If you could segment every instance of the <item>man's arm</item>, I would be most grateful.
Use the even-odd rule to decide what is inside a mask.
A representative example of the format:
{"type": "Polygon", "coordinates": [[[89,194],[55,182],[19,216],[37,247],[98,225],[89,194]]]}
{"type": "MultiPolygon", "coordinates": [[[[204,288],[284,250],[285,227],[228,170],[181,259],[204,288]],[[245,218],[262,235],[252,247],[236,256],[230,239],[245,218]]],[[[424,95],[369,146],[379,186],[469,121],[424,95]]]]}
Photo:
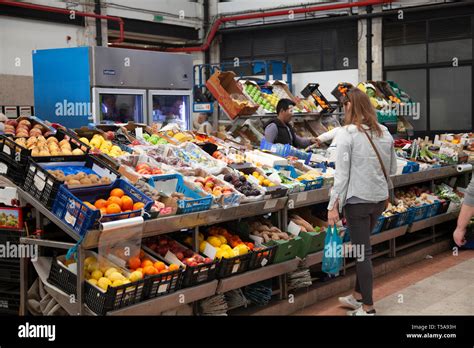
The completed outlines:
{"type": "Polygon", "coordinates": [[[295,134],[295,145],[300,148],[305,148],[311,145],[312,143],[311,138],[307,138],[301,137],[295,134]]]}
{"type": "Polygon", "coordinates": [[[277,138],[278,133],[278,129],[276,124],[274,123],[270,123],[265,129],[265,140],[273,144],[274,143],[276,138],[277,138]]]}
{"type": "Polygon", "coordinates": [[[458,218],[457,222],[457,226],[453,234],[453,238],[457,245],[461,246],[466,243],[465,238],[466,229],[470,221],[472,216],[474,216],[474,175],[470,183],[467,188],[462,206],[458,218]]]}

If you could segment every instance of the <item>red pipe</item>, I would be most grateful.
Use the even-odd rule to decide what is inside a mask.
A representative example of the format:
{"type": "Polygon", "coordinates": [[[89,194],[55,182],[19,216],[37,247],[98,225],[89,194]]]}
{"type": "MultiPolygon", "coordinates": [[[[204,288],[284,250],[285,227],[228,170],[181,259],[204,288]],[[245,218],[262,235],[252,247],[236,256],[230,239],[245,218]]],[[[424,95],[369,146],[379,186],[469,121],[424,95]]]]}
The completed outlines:
{"type": "MultiPolygon", "coordinates": [[[[235,16],[223,17],[216,20],[213,25],[205,43],[200,46],[173,48],[167,48],[166,51],[171,52],[193,52],[206,51],[210,46],[221,24],[227,22],[251,19],[271,17],[288,15],[289,13],[296,14],[341,9],[374,5],[381,5],[395,1],[393,0],[368,0],[356,2],[322,5],[304,8],[298,8],[286,10],[280,10],[263,13],[259,13],[247,14],[235,16]]],[[[120,45],[116,45],[116,47],[121,47],[120,45]]]]}
{"type": "Polygon", "coordinates": [[[76,15],[83,17],[89,17],[99,19],[109,20],[118,22],[120,31],[119,38],[112,42],[117,43],[121,43],[125,40],[124,33],[124,23],[121,17],[117,17],[104,15],[100,15],[93,13],[89,13],[78,11],[72,10],[53,7],[33,4],[20,2],[0,0],[0,4],[3,5],[18,7],[35,10],[48,12],[59,13],[63,14],[70,15],[72,11],[76,15]]]}

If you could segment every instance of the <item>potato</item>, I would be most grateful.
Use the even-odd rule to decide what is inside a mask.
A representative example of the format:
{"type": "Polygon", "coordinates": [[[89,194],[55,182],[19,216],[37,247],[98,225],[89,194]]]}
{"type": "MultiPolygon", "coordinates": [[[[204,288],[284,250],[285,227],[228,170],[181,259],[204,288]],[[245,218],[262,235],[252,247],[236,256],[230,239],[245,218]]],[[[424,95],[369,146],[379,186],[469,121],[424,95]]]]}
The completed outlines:
{"type": "Polygon", "coordinates": [[[59,144],[60,147],[67,146],[70,148],[71,146],[68,140],[64,139],[60,141],[59,144]]]}
{"type": "MultiPolygon", "coordinates": [[[[58,139],[53,136],[54,137],[50,137],[46,140],[47,142],[48,143],[54,143],[58,144],[59,143],[58,139]]],[[[43,138],[44,140],[44,137],[42,136],[38,138],[43,138]]]]}
{"type": "Polygon", "coordinates": [[[100,182],[103,184],[110,184],[111,182],[110,178],[106,177],[104,177],[100,179],[100,182]]]}
{"type": "Polygon", "coordinates": [[[65,155],[72,155],[72,153],[70,149],[63,147],[61,149],[62,154],[65,155]]]}
{"type": "Polygon", "coordinates": [[[86,185],[91,185],[92,183],[92,182],[89,178],[85,177],[81,179],[80,182],[81,184],[86,185]]]}
{"type": "Polygon", "coordinates": [[[101,180],[100,179],[97,175],[93,174],[91,174],[87,177],[91,180],[92,183],[97,183],[101,180]]]}
{"type": "Polygon", "coordinates": [[[56,179],[62,182],[66,181],[65,180],[65,178],[64,174],[57,174],[56,177],[56,179]]]}
{"type": "Polygon", "coordinates": [[[38,157],[40,154],[40,152],[38,148],[33,148],[31,154],[31,156],[36,157],[38,157]]]}
{"type": "Polygon", "coordinates": [[[76,180],[70,180],[65,183],[69,186],[75,185],[79,185],[81,184],[80,181],[76,180]]]}

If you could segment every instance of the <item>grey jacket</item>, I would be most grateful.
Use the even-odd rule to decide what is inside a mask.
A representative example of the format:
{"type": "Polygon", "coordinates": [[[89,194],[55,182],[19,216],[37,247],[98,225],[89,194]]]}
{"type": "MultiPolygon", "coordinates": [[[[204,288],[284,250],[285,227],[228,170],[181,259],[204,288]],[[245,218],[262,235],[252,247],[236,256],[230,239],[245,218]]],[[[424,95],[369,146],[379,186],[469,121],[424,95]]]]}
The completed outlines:
{"type": "Polygon", "coordinates": [[[471,207],[474,207],[474,176],[473,176],[465,192],[463,203],[471,207]]]}
{"type": "MultiPolygon", "coordinates": [[[[386,181],[382,169],[375,152],[365,134],[357,129],[356,125],[349,125],[342,128],[336,135],[337,149],[336,169],[335,174],[334,185],[331,191],[328,210],[332,210],[336,201],[339,200],[339,206],[340,212],[348,199],[354,197],[371,202],[379,202],[388,199],[389,188],[393,188],[391,184],[386,181]]],[[[384,134],[380,137],[373,136],[372,139],[378,150],[389,176],[396,174],[397,166],[396,154],[393,145],[393,139],[386,126],[380,125],[384,134]]]]}

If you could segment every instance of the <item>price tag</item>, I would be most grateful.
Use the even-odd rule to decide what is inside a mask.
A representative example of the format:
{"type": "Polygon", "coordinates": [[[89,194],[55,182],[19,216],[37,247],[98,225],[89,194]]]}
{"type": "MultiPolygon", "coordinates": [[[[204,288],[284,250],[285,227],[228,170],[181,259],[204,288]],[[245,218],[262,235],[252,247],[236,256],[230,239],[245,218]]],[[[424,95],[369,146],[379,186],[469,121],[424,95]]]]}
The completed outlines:
{"type": "Polygon", "coordinates": [[[240,266],[240,262],[239,264],[235,264],[232,269],[232,272],[230,273],[235,273],[239,270],[240,266]]]}
{"type": "Polygon", "coordinates": [[[298,193],[298,194],[296,198],[296,202],[306,201],[307,199],[307,192],[302,192],[298,193]]]}
{"type": "Polygon", "coordinates": [[[0,173],[2,174],[6,174],[8,168],[6,164],[2,163],[0,163],[0,173]]]}
{"type": "Polygon", "coordinates": [[[37,176],[35,176],[34,179],[34,184],[38,190],[42,191],[44,188],[46,184],[45,180],[44,182],[44,177],[43,179],[37,176]]]}
{"type": "Polygon", "coordinates": [[[158,293],[162,293],[168,290],[168,288],[169,284],[164,284],[160,285],[158,289],[158,293]]]}
{"type": "Polygon", "coordinates": [[[203,253],[208,257],[212,259],[214,259],[217,252],[217,249],[210,244],[211,243],[206,243],[206,245],[203,253]]]}
{"type": "Polygon", "coordinates": [[[261,265],[263,268],[268,262],[268,261],[265,257],[263,260],[262,258],[261,265]]]}
{"type": "Polygon", "coordinates": [[[288,229],[287,227],[288,232],[295,236],[298,236],[301,230],[301,227],[292,221],[288,224],[288,229]]]}
{"type": "Polygon", "coordinates": [[[264,210],[272,209],[276,207],[278,199],[269,199],[271,200],[266,201],[264,206],[264,210]]]}
{"type": "Polygon", "coordinates": [[[67,211],[64,218],[67,223],[73,226],[74,226],[76,221],[76,217],[73,216],[68,212],[67,211]]]}
{"type": "Polygon", "coordinates": [[[4,144],[3,148],[3,152],[9,155],[11,154],[11,150],[8,145],[4,144]]]}
{"type": "Polygon", "coordinates": [[[404,150],[406,150],[410,148],[411,146],[411,144],[407,144],[401,148],[404,150]]]}
{"type": "Polygon", "coordinates": [[[262,237],[251,235],[249,235],[249,238],[253,240],[255,242],[255,246],[259,247],[263,245],[264,239],[262,237]]]}
{"type": "Polygon", "coordinates": [[[135,130],[135,134],[137,138],[143,139],[143,128],[141,127],[137,127],[135,130]]]}
{"type": "Polygon", "coordinates": [[[174,253],[173,253],[168,250],[165,256],[164,257],[167,262],[177,264],[181,266],[184,266],[184,264],[176,257],[174,253]]]}

